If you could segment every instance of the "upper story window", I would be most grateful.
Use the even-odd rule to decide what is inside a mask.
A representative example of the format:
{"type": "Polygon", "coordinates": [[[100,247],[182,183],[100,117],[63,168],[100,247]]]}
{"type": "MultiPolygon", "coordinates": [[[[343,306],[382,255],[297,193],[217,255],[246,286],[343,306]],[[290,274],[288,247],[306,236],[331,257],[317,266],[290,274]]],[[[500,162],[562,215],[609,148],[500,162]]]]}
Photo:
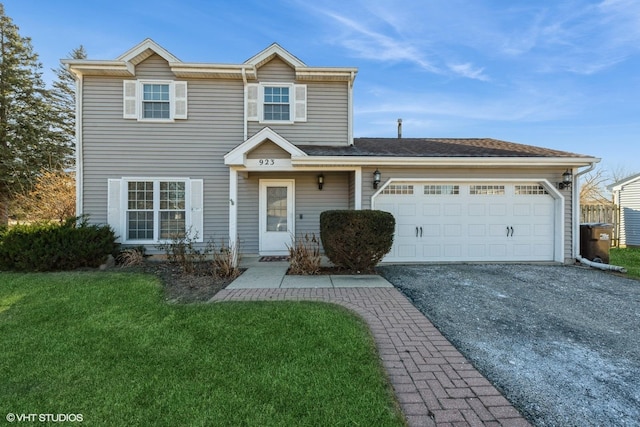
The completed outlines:
{"type": "Polygon", "coordinates": [[[143,83],[142,112],[142,119],[170,119],[170,107],[169,84],[153,84],[143,83]]]}
{"type": "Polygon", "coordinates": [[[141,121],[170,121],[187,118],[187,82],[183,81],[139,80],[124,80],[123,87],[123,118],[128,119],[135,119],[141,121]]]}
{"type": "Polygon", "coordinates": [[[290,121],[290,104],[289,87],[280,87],[266,86],[264,89],[264,105],[263,103],[264,117],[264,121],[290,121]]]}
{"type": "Polygon", "coordinates": [[[282,123],[307,122],[307,86],[299,84],[279,83],[252,83],[247,85],[246,98],[246,113],[248,121],[257,121],[261,123],[282,123]]]}

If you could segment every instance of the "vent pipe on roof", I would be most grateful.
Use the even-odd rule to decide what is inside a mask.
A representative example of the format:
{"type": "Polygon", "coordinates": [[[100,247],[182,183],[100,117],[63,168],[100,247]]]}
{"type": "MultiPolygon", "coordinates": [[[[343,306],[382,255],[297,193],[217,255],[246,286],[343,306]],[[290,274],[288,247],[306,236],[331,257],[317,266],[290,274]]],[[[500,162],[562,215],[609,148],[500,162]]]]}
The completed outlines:
{"type": "Polygon", "coordinates": [[[398,139],[401,139],[402,137],[402,119],[400,118],[397,120],[398,124],[398,129],[397,127],[398,133],[398,139]]]}

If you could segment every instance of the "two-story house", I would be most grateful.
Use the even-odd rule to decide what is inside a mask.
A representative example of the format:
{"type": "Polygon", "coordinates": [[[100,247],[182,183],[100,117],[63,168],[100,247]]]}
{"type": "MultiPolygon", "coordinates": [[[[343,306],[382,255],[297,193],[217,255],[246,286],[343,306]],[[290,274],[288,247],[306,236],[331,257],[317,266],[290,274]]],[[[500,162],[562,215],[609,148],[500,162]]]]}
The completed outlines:
{"type": "Polygon", "coordinates": [[[201,242],[223,240],[238,244],[243,254],[268,255],[285,254],[294,234],[319,232],[319,214],[328,209],[382,209],[394,214],[397,224],[393,249],[384,261],[544,261],[567,262],[577,254],[577,178],[582,167],[594,164],[598,158],[491,139],[377,138],[353,138],[353,91],[357,68],[309,66],[275,43],[241,64],[184,63],[149,38],[114,60],[64,60],[77,79],[77,212],[95,223],[109,223],[125,245],[146,245],[152,252],[157,244],[177,233],[190,232],[201,242]]]}

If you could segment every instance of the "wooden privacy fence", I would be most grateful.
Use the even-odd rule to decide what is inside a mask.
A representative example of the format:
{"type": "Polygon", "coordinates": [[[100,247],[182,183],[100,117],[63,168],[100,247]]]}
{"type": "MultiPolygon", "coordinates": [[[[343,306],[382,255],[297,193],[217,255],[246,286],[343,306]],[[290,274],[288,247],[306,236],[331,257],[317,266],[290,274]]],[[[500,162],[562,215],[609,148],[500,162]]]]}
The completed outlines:
{"type": "Polygon", "coordinates": [[[619,242],[619,225],[620,211],[619,206],[612,204],[601,204],[597,205],[581,205],[580,219],[580,223],[605,223],[613,225],[611,243],[612,246],[617,247],[619,242]]]}

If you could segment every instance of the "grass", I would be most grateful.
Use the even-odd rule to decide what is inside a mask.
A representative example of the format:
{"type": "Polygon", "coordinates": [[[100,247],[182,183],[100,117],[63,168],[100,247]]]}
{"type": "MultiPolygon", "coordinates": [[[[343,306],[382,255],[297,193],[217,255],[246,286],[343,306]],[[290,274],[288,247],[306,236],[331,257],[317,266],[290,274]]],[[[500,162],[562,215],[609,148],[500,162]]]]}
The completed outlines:
{"type": "Polygon", "coordinates": [[[610,264],[625,267],[627,270],[627,276],[630,278],[640,279],[640,248],[610,248],[610,264]]]}
{"type": "Polygon", "coordinates": [[[378,361],[373,340],[362,320],[344,308],[322,303],[300,302],[247,302],[212,304],[172,305],[163,302],[160,285],[153,277],[139,273],[77,273],[31,274],[0,273],[0,414],[83,414],[83,425],[117,425],[316,426],[358,425],[363,426],[401,426],[405,423],[378,361]]]}

